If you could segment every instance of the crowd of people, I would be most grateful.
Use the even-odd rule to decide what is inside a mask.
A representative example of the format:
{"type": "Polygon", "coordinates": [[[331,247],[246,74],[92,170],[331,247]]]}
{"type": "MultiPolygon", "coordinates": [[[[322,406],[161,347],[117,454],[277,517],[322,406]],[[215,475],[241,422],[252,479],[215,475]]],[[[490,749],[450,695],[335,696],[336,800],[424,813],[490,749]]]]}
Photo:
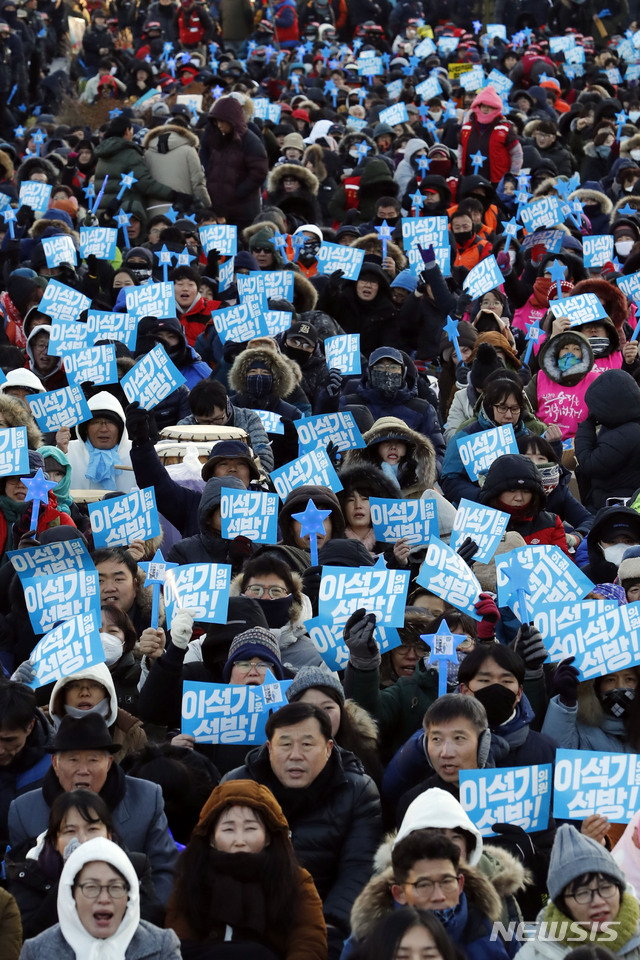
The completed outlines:
{"type": "Polygon", "coordinates": [[[549,637],[497,598],[496,559],[476,560],[479,545],[463,525],[456,558],[481,584],[472,607],[421,574],[427,545],[405,535],[381,540],[370,499],[433,502],[438,541],[449,544],[463,500],[507,515],[496,557],[528,545],[554,548],[593,585],[587,596],[616,608],[640,601],[640,283],[640,35],[637,2],[496,0],[492,3],[421,0],[73,0],[0,0],[0,440],[25,427],[29,469],[0,475],[0,954],[3,960],[463,960],[640,958],[640,813],[612,824],[604,806],[582,820],[549,819],[531,831],[508,817],[483,836],[459,789],[461,772],[555,764],[557,749],[640,754],[640,662],[620,657],[618,669],[586,680],[571,657],[549,663],[549,637]],[[99,579],[102,658],[40,687],[34,651],[41,639],[15,558],[41,547],[78,540],[99,579]],[[361,435],[361,445],[325,444],[337,483],[295,482],[279,502],[276,537],[269,544],[222,536],[225,491],[275,493],[277,473],[306,452],[300,431],[307,418],[345,413],[361,435]],[[382,647],[377,616],[365,605],[346,614],[339,670],[311,629],[319,610],[323,569],[374,567],[406,572],[409,586],[398,646],[382,647]],[[285,705],[270,710],[261,739],[195,737],[183,727],[183,681],[257,688],[287,681],[285,705]],[[147,571],[159,549],[169,565],[219,564],[231,569],[226,622],[201,622],[186,602],[169,618],[147,571]],[[86,328],[98,316],[94,343],[115,347],[115,374],[80,382],[88,415],[48,430],[42,413],[62,403],[49,396],[77,383],[61,327],[86,328]],[[114,547],[95,543],[88,505],[150,487],[154,490],[161,533],[114,547]],[[132,401],[121,380],[159,346],[182,376],[180,385],[152,404],[132,401]],[[176,300],[170,315],[139,315],[129,341],[113,332],[130,317],[131,292],[162,281],[176,300]],[[500,428],[515,441],[481,471],[471,473],[458,444],[500,428]],[[328,339],[357,334],[353,375],[330,360],[328,339]],[[428,640],[444,631],[457,637],[455,654],[438,665],[428,640]],[[91,227],[117,239],[102,256],[84,246],[91,227]],[[321,517],[315,533],[304,523],[310,503],[321,517]],[[40,502],[31,495],[42,477],[52,487],[40,502]],[[69,306],[51,306],[50,283],[69,306]]]}

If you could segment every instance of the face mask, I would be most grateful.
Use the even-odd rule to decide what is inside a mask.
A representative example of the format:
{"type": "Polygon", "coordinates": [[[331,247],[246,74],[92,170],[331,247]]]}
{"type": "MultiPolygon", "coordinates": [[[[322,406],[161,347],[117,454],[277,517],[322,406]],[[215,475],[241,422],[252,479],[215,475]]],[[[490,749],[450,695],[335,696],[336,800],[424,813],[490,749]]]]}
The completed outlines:
{"type": "Polygon", "coordinates": [[[561,371],[565,372],[569,370],[574,366],[580,362],[579,358],[572,354],[569,353],[564,355],[558,359],[558,366],[561,371]]]}
{"type": "Polygon", "coordinates": [[[615,242],[615,247],[616,253],[620,256],[626,257],[630,252],[634,244],[634,240],[623,240],[615,242]]]}
{"type": "Polygon", "coordinates": [[[349,149],[348,153],[351,158],[357,161],[359,158],[357,147],[353,147],[349,149]]]}
{"type": "Polygon", "coordinates": [[[301,367],[305,365],[312,355],[304,350],[299,348],[290,347],[285,345],[283,348],[284,353],[291,359],[297,362],[301,367]]]}
{"type": "Polygon", "coordinates": [[[377,216],[373,222],[377,225],[382,225],[385,219],[387,224],[392,230],[398,224],[399,220],[399,216],[387,218],[383,218],[377,216]]]}
{"type": "Polygon", "coordinates": [[[610,345],[609,337],[589,337],[589,341],[595,358],[604,356],[610,345]]]}
{"type": "Polygon", "coordinates": [[[248,394],[256,398],[262,398],[267,396],[271,393],[273,382],[273,378],[271,374],[249,374],[246,380],[246,389],[248,394]]]}
{"type": "Polygon", "coordinates": [[[474,235],[473,231],[464,231],[460,232],[454,233],[454,238],[457,245],[463,247],[474,235]]]}
{"type": "Polygon", "coordinates": [[[431,161],[429,170],[430,174],[446,177],[451,172],[451,161],[445,158],[440,159],[435,159],[431,161]]]}
{"type": "MultiPolygon", "coordinates": [[[[636,124],[637,121],[640,117],[640,112],[636,111],[630,111],[629,116],[632,124],[636,124]]],[[[640,150],[633,150],[630,155],[634,159],[640,159],[640,150]]]]}
{"type": "Polygon", "coordinates": [[[273,599],[256,598],[265,615],[269,627],[274,628],[279,628],[283,626],[288,622],[293,599],[291,594],[281,598],[273,599]]]}
{"type": "Polygon", "coordinates": [[[606,561],[613,564],[617,567],[619,566],[626,551],[631,545],[623,543],[621,544],[614,544],[604,548],[601,547],[606,561]]]}
{"type": "Polygon", "coordinates": [[[508,253],[510,265],[513,267],[515,263],[516,259],[516,252],[513,250],[509,250],[508,253]]]}
{"type": "Polygon", "coordinates": [[[538,472],[546,494],[550,494],[558,485],[560,477],[560,466],[556,463],[546,463],[542,464],[536,464],[536,468],[538,472]]]}
{"type": "Polygon", "coordinates": [[[106,660],[106,665],[110,666],[116,663],[121,657],[123,653],[123,642],[117,637],[105,632],[100,632],[100,636],[106,660]]]}
{"type": "MultiPolygon", "coordinates": [[[[640,149],[635,149],[630,152],[630,154],[631,158],[636,161],[640,161],[640,149]]],[[[636,115],[640,117],[640,114],[636,115]]]]}
{"type": "Polygon", "coordinates": [[[430,115],[434,122],[438,122],[442,116],[442,111],[440,110],[433,110],[429,111],[430,115]]]}
{"type": "Polygon", "coordinates": [[[150,278],[152,273],[151,269],[140,268],[136,268],[128,266],[137,284],[141,284],[150,278]]]}
{"type": "Polygon", "coordinates": [[[609,156],[611,152],[611,147],[603,144],[596,147],[595,151],[598,156],[605,158],[609,156]]]}
{"type": "Polygon", "coordinates": [[[389,397],[394,397],[402,385],[403,377],[402,373],[390,373],[384,370],[374,368],[371,372],[370,377],[372,386],[376,389],[380,390],[383,395],[389,397]]]}
{"type": "Polygon", "coordinates": [[[316,258],[318,252],[322,243],[318,239],[310,238],[305,241],[302,250],[302,254],[308,258],[316,258]]]}
{"type": "Polygon", "coordinates": [[[481,688],[472,695],[484,706],[487,713],[488,721],[491,728],[499,726],[506,722],[514,712],[516,700],[516,695],[512,690],[501,684],[495,683],[481,688]]]}
{"type": "Polygon", "coordinates": [[[608,714],[616,719],[623,719],[628,713],[635,698],[635,691],[627,688],[616,688],[606,693],[601,699],[601,704],[604,711],[608,714]]]}
{"type": "Polygon", "coordinates": [[[626,192],[631,193],[635,184],[636,183],[629,183],[624,185],[624,192],[626,192]]]}

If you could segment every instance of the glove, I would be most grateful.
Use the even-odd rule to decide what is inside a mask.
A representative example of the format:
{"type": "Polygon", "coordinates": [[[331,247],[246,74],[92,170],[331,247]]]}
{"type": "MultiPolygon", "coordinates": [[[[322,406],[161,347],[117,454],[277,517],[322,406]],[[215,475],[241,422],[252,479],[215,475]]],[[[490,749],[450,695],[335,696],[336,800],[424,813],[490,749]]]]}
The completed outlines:
{"type": "Polygon", "coordinates": [[[424,248],[420,248],[420,251],[424,267],[424,270],[428,271],[434,268],[437,264],[436,255],[432,244],[424,248]]]}
{"type": "Polygon", "coordinates": [[[19,665],[19,666],[11,676],[11,681],[21,683],[28,685],[33,681],[36,675],[36,671],[30,661],[28,659],[19,665]]]}
{"type": "Polygon", "coordinates": [[[219,268],[219,256],[218,251],[212,248],[207,255],[206,272],[206,276],[213,278],[218,278],[219,268]]]}
{"type": "Polygon", "coordinates": [[[562,703],[566,706],[572,707],[576,705],[577,701],[577,694],[579,679],[579,672],[572,664],[576,658],[572,657],[561,662],[556,671],[553,680],[553,688],[558,695],[562,703]]]}
{"type": "Polygon", "coordinates": [[[138,400],[126,406],[125,417],[126,415],[126,428],[128,436],[133,446],[137,446],[141,445],[150,439],[151,430],[149,412],[140,407],[138,400]]]}
{"type": "Polygon", "coordinates": [[[120,208],[121,201],[114,197],[108,203],[105,207],[104,210],[105,213],[110,219],[114,217],[120,208]]]}
{"type": "Polygon", "coordinates": [[[511,271],[511,264],[510,259],[508,253],[503,250],[497,254],[496,259],[497,264],[500,269],[501,273],[505,276],[509,275],[511,271]]]}
{"type": "Polygon", "coordinates": [[[351,615],[344,627],[344,641],[350,652],[349,662],[355,669],[370,670],[378,668],[381,661],[381,657],[378,645],[373,636],[376,623],[376,616],[372,613],[368,613],[364,608],[360,608],[351,615]]]}
{"type": "Polygon", "coordinates": [[[462,386],[467,385],[470,371],[470,368],[463,362],[457,362],[455,369],[455,375],[456,383],[462,386]]]}
{"type": "Polygon", "coordinates": [[[492,828],[498,837],[492,837],[491,843],[502,847],[512,853],[529,869],[533,869],[537,861],[536,850],[529,835],[521,827],[511,824],[493,824],[492,828]]]}
{"type": "Polygon", "coordinates": [[[184,193],[177,191],[173,192],[172,200],[175,206],[179,207],[188,208],[192,203],[192,198],[190,194],[184,193]]]}
{"type": "Polygon", "coordinates": [[[174,646],[182,649],[186,649],[192,635],[193,630],[195,609],[190,608],[180,608],[174,615],[171,626],[171,639],[174,646]]]}
{"type": "Polygon", "coordinates": [[[335,294],[339,290],[340,286],[340,282],[343,274],[342,270],[336,270],[329,275],[328,283],[325,291],[329,294],[335,294]]]}
{"type": "Polygon", "coordinates": [[[500,613],[492,597],[487,593],[481,593],[479,599],[475,605],[475,610],[482,618],[477,628],[477,639],[481,642],[493,642],[495,639],[495,627],[500,618],[500,613]]]}
{"type": "Polygon", "coordinates": [[[329,458],[331,462],[334,467],[338,467],[341,461],[342,457],[339,449],[337,445],[331,440],[326,447],[326,451],[329,458]]]}
{"type": "Polygon", "coordinates": [[[341,389],[343,377],[339,370],[332,368],[329,372],[329,378],[326,385],[326,392],[331,397],[335,397],[339,395],[341,389]]]}
{"type": "Polygon", "coordinates": [[[21,227],[25,227],[28,229],[32,226],[35,220],[35,213],[33,209],[26,205],[22,205],[19,209],[16,216],[16,224],[21,227]]]}
{"type": "Polygon", "coordinates": [[[416,482],[417,472],[417,461],[410,457],[405,459],[403,463],[400,464],[397,474],[397,481],[401,488],[405,488],[416,482]]]}
{"type": "Polygon", "coordinates": [[[474,562],[473,558],[478,550],[478,545],[471,537],[467,537],[456,550],[457,554],[461,557],[470,568],[473,566],[474,562]]]}
{"type": "Polygon", "coordinates": [[[539,679],[543,673],[542,665],[547,658],[547,652],[539,630],[532,624],[523,624],[517,633],[513,643],[513,649],[523,660],[526,668],[525,679],[539,679]]]}
{"type": "Polygon", "coordinates": [[[228,557],[233,569],[240,570],[246,561],[250,559],[253,551],[252,541],[246,537],[241,535],[234,538],[230,543],[228,550],[228,557]]]}

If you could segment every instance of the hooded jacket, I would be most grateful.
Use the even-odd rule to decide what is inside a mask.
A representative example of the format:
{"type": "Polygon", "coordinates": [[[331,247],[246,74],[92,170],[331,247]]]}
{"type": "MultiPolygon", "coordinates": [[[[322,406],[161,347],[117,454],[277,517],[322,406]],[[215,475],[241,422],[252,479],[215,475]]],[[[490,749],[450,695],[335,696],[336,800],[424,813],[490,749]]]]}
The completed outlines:
{"type": "Polygon", "coordinates": [[[412,163],[412,159],[419,150],[428,150],[428,145],[424,140],[417,138],[412,138],[405,145],[403,158],[398,165],[393,178],[398,185],[398,197],[404,197],[409,183],[416,177],[416,169],[412,163]]]}
{"type": "Polygon", "coordinates": [[[640,542],[640,514],[630,506],[611,506],[601,508],[596,514],[587,538],[588,566],[584,567],[584,572],[593,583],[613,583],[618,575],[618,567],[605,559],[603,552],[599,545],[602,541],[606,540],[606,533],[616,524],[628,526],[635,534],[636,542],[640,542]]]}
{"type": "Polygon", "coordinates": [[[27,338],[25,350],[27,357],[27,365],[30,371],[34,373],[40,380],[46,391],[52,391],[66,387],[68,384],[67,377],[63,367],[62,358],[57,358],[55,366],[48,374],[44,374],[36,368],[33,352],[33,342],[36,337],[43,332],[45,332],[51,335],[52,326],[45,324],[41,324],[33,327],[27,338]]]}
{"type": "Polygon", "coordinates": [[[42,712],[37,709],[33,729],[29,735],[22,750],[7,764],[0,767],[0,841],[4,846],[8,840],[8,813],[11,802],[18,796],[39,786],[50,765],[50,754],[48,749],[51,735],[51,728],[42,712]]]}
{"type": "Polygon", "coordinates": [[[149,131],[143,141],[144,159],[152,176],[159,182],[181,193],[191,195],[196,202],[207,207],[211,206],[211,200],[206,185],[205,176],[199,157],[200,142],[196,135],[182,126],[169,123],[149,131]]]}
{"type": "Polygon", "coordinates": [[[612,717],[604,711],[595,693],[595,681],[589,680],[578,683],[577,702],[574,706],[568,706],[561,700],[559,695],[553,697],[549,702],[542,729],[543,733],[553,737],[560,748],[619,753],[636,753],[635,748],[630,744],[623,719],[612,717]]]}
{"type": "MultiPolygon", "coordinates": [[[[100,391],[88,400],[89,409],[93,412],[107,410],[114,414],[122,424],[122,436],[117,446],[118,456],[118,465],[129,469],[116,470],[116,488],[127,494],[136,487],[136,480],[131,463],[131,443],[127,436],[125,422],[125,414],[119,401],[111,394],[106,391],[100,391]]],[[[86,477],[86,471],[89,464],[89,453],[84,440],[80,439],[70,440],[67,456],[71,467],[71,488],[75,490],[92,490],[109,489],[86,477]]]]}
{"type": "Polygon", "coordinates": [[[588,416],[585,398],[586,390],[599,374],[593,370],[594,361],[593,353],[587,339],[576,330],[568,330],[563,333],[546,340],[541,347],[538,357],[539,370],[527,388],[527,394],[534,404],[537,413],[543,422],[557,424],[562,432],[562,440],[574,437],[578,424],[588,416]],[[581,360],[567,371],[561,371],[558,364],[560,350],[567,345],[577,343],[581,348],[581,360]]]}
{"type": "Polygon", "coordinates": [[[274,350],[259,348],[250,348],[240,353],[234,362],[228,377],[230,389],[234,391],[233,400],[235,406],[271,410],[289,421],[299,419],[301,415],[297,408],[283,399],[291,393],[296,385],[295,362],[284,357],[274,350]],[[249,367],[258,361],[271,373],[273,380],[271,393],[265,397],[256,398],[247,393],[246,384],[249,367]]]}
{"type": "MultiPolygon", "coordinates": [[[[349,451],[345,457],[345,465],[350,466],[366,463],[373,463],[380,466],[380,459],[376,449],[378,443],[391,434],[403,440],[408,445],[405,460],[413,460],[413,470],[408,470],[403,482],[403,464],[399,466],[397,479],[404,497],[410,499],[418,498],[428,489],[433,488],[438,474],[438,454],[435,446],[424,431],[420,432],[410,428],[403,420],[389,415],[378,418],[371,429],[364,434],[363,438],[367,446],[363,449],[349,451]]],[[[436,420],[435,409],[432,417],[436,420]]]]}
{"type": "Polygon", "coordinates": [[[42,444],[42,434],[29,410],[25,410],[24,406],[20,401],[13,397],[0,392],[0,416],[7,427],[25,426],[27,431],[27,441],[29,450],[37,450],[42,444]]]}
{"type": "Polygon", "coordinates": [[[522,163],[522,150],[513,127],[502,115],[502,102],[493,87],[489,86],[480,92],[473,101],[469,118],[463,123],[460,134],[460,145],[458,153],[458,164],[462,175],[472,173],[471,156],[479,151],[486,157],[481,172],[488,177],[493,185],[497,185],[507,172],[518,174],[522,163]],[[483,104],[492,107],[494,112],[489,118],[488,122],[478,123],[478,107],[483,104]]]}
{"type": "Polygon", "coordinates": [[[209,527],[209,521],[214,510],[220,506],[223,489],[231,488],[244,490],[245,486],[237,477],[229,476],[220,478],[214,477],[207,481],[201,496],[198,512],[199,533],[178,542],[171,548],[168,557],[169,561],[181,564],[203,562],[226,563],[230,542],[215,535],[209,527]]]}
{"type": "MultiPolygon", "coordinates": [[[[38,451],[44,459],[51,458],[55,460],[64,471],[64,476],[53,490],[56,496],[58,511],[65,513],[70,514],[73,501],[70,495],[71,483],[71,466],[67,456],[58,447],[46,445],[39,447],[38,451]]],[[[0,399],[0,412],[2,408],[2,404],[0,399]]]]}
{"type": "Polygon", "coordinates": [[[172,201],[175,192],[170,186],[155,180],[145,162],[143,148],[139,145],[122,137],[112,136],[105,139],[95,150],[95,154],[98,159],[95,172],[95,186],[96,196],[100,193],[106,176],[109,176],[100,205],[100,210],[104,210],[111,200],[115,199],[121,187],[120,178],[122,174],[133,173],[137,180],[127,192],[128,201],[138,200],[146,207],[151,205],[154,200],[172,201]]]}
{"type": "Polygon", "coordinates": [[[302,164],[285,162],[277,164],[270,172],[267,181],[267,199],[270,205],[279,207],[286,216],[292,215],[311,224],[319,223],[321,219],[320,209],[317,198],[319,187],[318,179],[314,173],[302,164]],[[288,176],[293,176],[299,181],[300,187],[294,191],[290,192],[285,191],[283,181],[288,176]]]}

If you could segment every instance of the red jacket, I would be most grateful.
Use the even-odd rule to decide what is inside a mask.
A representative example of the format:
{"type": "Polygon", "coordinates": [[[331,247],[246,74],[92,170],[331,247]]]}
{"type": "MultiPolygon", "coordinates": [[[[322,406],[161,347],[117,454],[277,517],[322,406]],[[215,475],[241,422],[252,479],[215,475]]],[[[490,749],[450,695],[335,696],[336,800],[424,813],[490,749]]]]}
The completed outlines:
{"type": "MultiPolygon", "coordinates": [[[[54,491],[50,491],[48,504],[44,510],[40,509],[37,525],[37,532],[38,534],[49,528],[61,525],[75,526],[75,524],[69,515],[63,512],[58,511],[57,506],[57,499],[53,492],[54,491]]],[[[12,548],[12,544],[7,544],[8,534],[8,524],[4,514],[0,511],[0,556],[4,555],[5,551],[12,548]]],[[[32,507],[29,505],[27,509],[30,515],[32,507]]]]}
{"type": "Polygon", "coordinates": [[[183,328],[189,345],[193,347],[197,338],[204,330],[207,325],[211,320],[211,312],[219,308],[221,302],[206,299],[200,296],[198,297],[189,309],[184,313],[178,313],[178,318],[183,328]]]}
{"type": "MultiPolygon", "coordinates": [[[[489,142],[489,155],[490,179],[492,184],[498,184],[505,174],[509,172],[511,167],[511,160],[509,148],[516,140],[512,125],[502,118],[498,118],[491,131],[489,142]]],[[[462,126],[460,135],[461,155],[460,171],[463,176],[473,171],[467,169],[467,147],[474,120],[469,118],[462,126]]]]}
{"type": "Polygon", "coordinates": [[[515,522],[511,520],[508,525],[508,529],[520,533],[527,544],[536,545],[555,545],[569,556],[569,551],[563,524],[559,516],[543,509],[534,519],[515,522]]]}

